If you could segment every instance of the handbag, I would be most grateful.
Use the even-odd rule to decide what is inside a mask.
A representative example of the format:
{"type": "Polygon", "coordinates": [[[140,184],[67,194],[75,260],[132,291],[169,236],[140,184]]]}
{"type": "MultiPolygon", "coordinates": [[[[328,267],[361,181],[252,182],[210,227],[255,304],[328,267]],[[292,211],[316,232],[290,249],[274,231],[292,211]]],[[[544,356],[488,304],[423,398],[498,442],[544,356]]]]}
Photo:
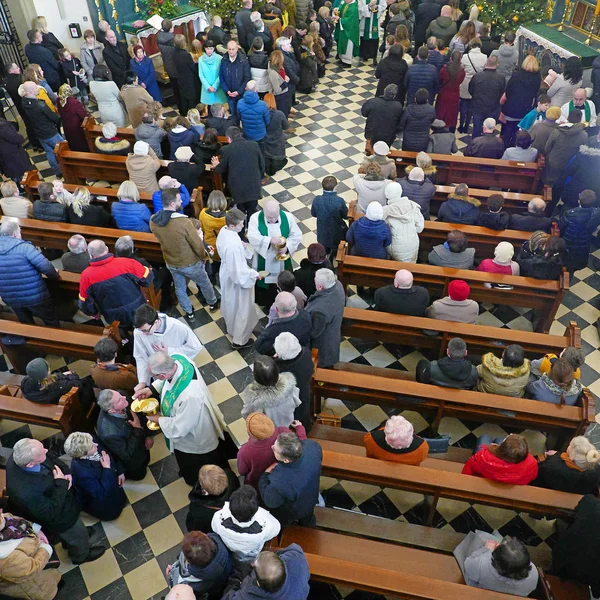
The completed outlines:
{"type": "Polygon", "coordinates": [[[333,409],[325,408],[319,413],[315,416],[315,421],[317,424],[330,426],[340,428],[341,426],[341,417],[335,415],[333,409]],[[332,414],[326,414],[326,411],[330,411],[332,414]]]}
{"type": "Polygon", "coordinates": [[[434,438],[422,438],[428,443],[429,447],[429,453],[431,454],[444,453],[448,451],[449,444],[450,440],[450,436],[446,434],[441,434],[434,438]]]}

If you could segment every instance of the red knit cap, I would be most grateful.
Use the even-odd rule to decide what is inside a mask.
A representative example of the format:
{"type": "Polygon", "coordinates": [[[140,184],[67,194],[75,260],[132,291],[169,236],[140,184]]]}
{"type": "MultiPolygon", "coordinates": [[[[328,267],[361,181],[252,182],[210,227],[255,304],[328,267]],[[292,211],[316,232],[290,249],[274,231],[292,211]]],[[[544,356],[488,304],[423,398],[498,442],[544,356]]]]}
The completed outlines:
{"type": "Polygon", "coordinates": [[[461,280],[454,280],[450,282],[448,288],[448,292],[451,299],[457,301],[463,301],[469,298],[470,292],[470,287],[465,281],[461,280]]]}

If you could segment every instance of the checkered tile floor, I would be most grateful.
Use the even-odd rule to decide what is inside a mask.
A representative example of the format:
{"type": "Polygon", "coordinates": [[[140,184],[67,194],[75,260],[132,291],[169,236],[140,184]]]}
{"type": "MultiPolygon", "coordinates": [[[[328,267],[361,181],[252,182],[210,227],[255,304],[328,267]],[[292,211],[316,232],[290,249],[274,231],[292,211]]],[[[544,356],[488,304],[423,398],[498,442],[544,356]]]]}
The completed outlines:
{"type": "MultiPolygon", "coordinates": [[[[86,524],[93,524],[109,549],[99,561],[74,568],[62,549],[58,547],[66,586],[57,597],[62,600],[143,600],[162,597],[166,591],[165,568],[176,556],[183,535],[189,488],[179,476],[175,462],[160,437],[151,452],[152,463],[145,481],[124,484],[130,503],[117,521],[100,523],[84,515],[86,524]]],[[[299,97],[298,113],[293,125],[298,129],[288,142],[288,165],[264,186],[264,197],[273,197],[297,218],[303,233],[302,245],[294,257],[296,263],[306,256],[306,247],[316,240],[316,222],[310,215],[310,203],[324,176],[332,173],[339,181],[338,191],[348,202],[354,197],[352,177],[362,159],[364,120],[360,115],[361,104],[373,94],[376,85],[371,65],[342,70],[331,63],[315,94],[299,97]]],[[[224,334],[224,324],[219,312],[209,313],[194,294],[192,299],[197,319],[196,334],[204,346],[196,361],[234,436],[240,444],[246,440],[244,421],[240,418],[241,401],[239,394],[251,379],[255,352],[252,348],[233,351],[224,334]]],[[[571,319],[580,325],[587,362],[582,369],[582,381],[600,396],[600,358],[598,334],[594,324],[600,315],[600,275],[596,274],[600,251],[596,251],[590,260],[590,267],[578,272],[550,333],[561,334],[571,319]]],[[[517,536],[529,545],[553,545],[555,523],[504,510],[442,499],[438,505],[435,526],[462,532],[478,528],[517,536]]],[[[423,523],[423,496],[322,477],[322,490],[327,504],[414,523],[423,523]]],[[[410,348],[348,339],[343,342],[341,360],[412,371],[422,354],[410,348]]],[[[326,404],[342,417],[344,427],[367,431],[379,426],[388,416],[381,408],[331,400],[326,404]]],[[[19,438],[33,436],[60,452],[64,438],[55,430],[2,420],[0,424],[0,445],[10,449],[19,438]]],[[[484,432],[499,436],[509,432],[499,427],[444,418],[439,431],[450,435],[452,444],[472,448],[477,437],[484,432]]],[[[482,306],[479,323],[531,331],[529,311],[512,307],[482,306]]],[[[52,370],[71,369],[86,376],[89,363],[50,356],[52,370]]],[[[37,167],[48,181],[53,178],[44,154],[31,154],[37,167]]],[[[543,449],[544,435],[531,431],[526,434],[534,453],[543,449]]],[[[350,291],[348,306],[367,307],[369,298],[350,291]]],[[[404,413],[420,433],[428,423],[417,413],[404,413]]],[[[588,434],[600,447],[600,431],[594,427],[588,434]]],[[[459,149],[468,144],[469,136],[457,138],[459,149]]],[[[4,357],[0,357],[0,370],[11,369],[4,357]]],[[[267,322],[263,314],[259,329],[267,322]]]]}

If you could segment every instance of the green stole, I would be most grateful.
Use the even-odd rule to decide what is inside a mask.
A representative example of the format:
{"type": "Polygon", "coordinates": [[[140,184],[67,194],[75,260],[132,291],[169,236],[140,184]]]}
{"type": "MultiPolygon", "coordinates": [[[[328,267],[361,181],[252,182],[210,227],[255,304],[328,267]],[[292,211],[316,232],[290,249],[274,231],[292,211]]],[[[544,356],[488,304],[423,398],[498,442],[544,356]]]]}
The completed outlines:
{"type": "MultiPolygon", "coordinates": [[[[182,366],[182,372],[175,384],[169,391],[162,395],[161,404],[161,410],[162,416],[170,417],[172,408],[179,395],[183,392],[193,379],[194,375],[194,367],[190,361],[182,355],[175,354],[171,357],[182,366]]],[[[167,446],[170,451],[170,441],[165,437],[167,446]]]]}
{"type": "MultiPolygon", "coordinates": [[[[280,236],[287,238],[289,237],[290,229],[289,221],[280,207],[279,217],[280,227],[280,236]]],[[[261,210],[258,217],[258,231],[264,237],[269,236],[268,227],[264,214],[264,211],[261,210]]],[[[257,252],[257,271],[264,271],[266,263],[265,258],[257,252]]],[[[292,262],[290,257],[285,262],[285,270],[292,271],[292,262]]],[[[266,288],[268,286],[263,279],[257,281],[257,286],[266,288]]]]}
{"type": "MultiPolygon", "coordinates": [[[[590,123],[591,117],[591,110],[588,103],[587,99],[584,103],[584,118],[585,122],[590,123]]],[[[581,109],[580,107],[575,107],[574,102],[570,100],[569,107],[569,113],[573,110],[577,108],[578,110],[582,110],[581,109]]]]}

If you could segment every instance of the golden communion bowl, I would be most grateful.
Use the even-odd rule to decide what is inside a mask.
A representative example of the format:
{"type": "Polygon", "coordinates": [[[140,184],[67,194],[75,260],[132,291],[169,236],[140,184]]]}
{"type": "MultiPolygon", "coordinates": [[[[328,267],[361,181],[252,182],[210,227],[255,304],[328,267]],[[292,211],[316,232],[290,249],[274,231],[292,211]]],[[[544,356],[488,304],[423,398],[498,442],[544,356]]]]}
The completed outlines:
{"type": "MultiPolygon", "coordinates": [[[[289,253],[281,254],[278,252],[275,257],[276,260],[283,261],[288,260],[290,257],[289,253]]],[[[287,238],[283,237],[281,237],[282,241],[282,243],[276,247],[281,250],[286,247],[287,242],[287,238]]]]}
{"type": "MultiPolygon", "coordinates": [[[[139,413],[143,413],[150,416],[157,415],[159,406],[158,400],[154,398],[149,398],[145,399],[137,399],[132,402],[130,407],[133,412],[139,413]]],[[[147,429],[154,431],[160,431],[160,425],[149,420],[147,423],[147,429]]]]}

